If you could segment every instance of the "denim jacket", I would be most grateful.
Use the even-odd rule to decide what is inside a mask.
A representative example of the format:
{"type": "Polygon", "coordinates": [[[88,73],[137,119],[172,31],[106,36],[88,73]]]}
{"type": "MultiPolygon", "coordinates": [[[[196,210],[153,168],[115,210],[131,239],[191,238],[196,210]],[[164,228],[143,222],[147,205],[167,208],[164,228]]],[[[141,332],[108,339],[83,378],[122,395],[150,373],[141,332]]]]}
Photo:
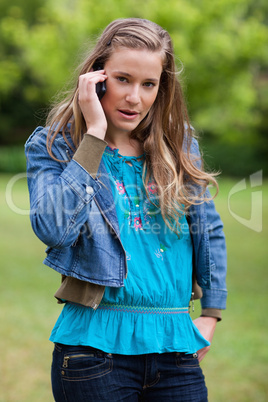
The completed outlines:
{"type": "MultiPolygon", "coordinates": [[[[30,218],[33,229],[38,238],[47,245],[45,264],[73,281],[67,288],[69,293],[77,286],[76,302],[84,291],[79,286],[88,284],[98,296],[91,306],[96,308],[101,300],[105,286],[122,287],[127,274],[127,264],[125,251],[120,240],[119,227],[110,183],[102,158],[106,142],[89,135],[85,135],[75,154],[71,136],[67,134],[68,145],[61,134],[56,137],[52,149],[53,155],[59,160],[55,160],[48,154],[46,145],[48,128],[38,127],[28,139],[25,146],[27,162],[27,175],[30,198],[30,218]]],[[[215,209],[214,201],[190,206],[188,220],[193,243],[195,276],[198,284],[202,289],[202,309],[225,309],[227,292],[225,283],[226,269],[226,249],[222,222],[215,209]]],[[[191,155],[198,159],[199,151],[197,142],[193,139],[191,147],[191,155]]],[[[65,291],[65,299],[70,300],[67,295],[65,291]]]]}

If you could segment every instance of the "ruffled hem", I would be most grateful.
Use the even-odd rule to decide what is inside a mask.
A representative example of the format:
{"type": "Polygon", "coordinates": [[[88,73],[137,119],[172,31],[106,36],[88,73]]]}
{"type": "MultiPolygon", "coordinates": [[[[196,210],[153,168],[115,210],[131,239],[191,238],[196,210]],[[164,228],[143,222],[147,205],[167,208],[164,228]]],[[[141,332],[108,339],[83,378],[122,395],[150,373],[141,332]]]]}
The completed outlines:
{"type": "Polygon", "coordinates": [[[193,353],[202,348],[209,345],[209,341],[205,340],[194,324],[188,312],[184,310],[181,314],[143,314],[136,312],[126,312],[113,310],[101,309],[93,310],[89,308],[68,303],[64,308],[51,334],[50,341],[70,345],[79,345],[95,347],[109,353],[128,355],[135,355],[151,353],[161,353],[176,352],[193,353]]]}

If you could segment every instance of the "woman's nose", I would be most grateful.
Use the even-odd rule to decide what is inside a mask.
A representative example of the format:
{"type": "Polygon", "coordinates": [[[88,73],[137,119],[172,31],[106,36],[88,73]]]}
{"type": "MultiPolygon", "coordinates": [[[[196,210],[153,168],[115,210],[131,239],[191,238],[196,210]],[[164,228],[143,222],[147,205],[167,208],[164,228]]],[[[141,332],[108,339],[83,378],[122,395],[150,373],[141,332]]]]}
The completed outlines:
{"type": "Polygon", "coordinates": [[[134,104],[138,104],[140,101],[140,97],[139,88],[138,86],[134,86],[130,88],[128,94],[126,96],[126,101],[129,103],[134,104]]]}

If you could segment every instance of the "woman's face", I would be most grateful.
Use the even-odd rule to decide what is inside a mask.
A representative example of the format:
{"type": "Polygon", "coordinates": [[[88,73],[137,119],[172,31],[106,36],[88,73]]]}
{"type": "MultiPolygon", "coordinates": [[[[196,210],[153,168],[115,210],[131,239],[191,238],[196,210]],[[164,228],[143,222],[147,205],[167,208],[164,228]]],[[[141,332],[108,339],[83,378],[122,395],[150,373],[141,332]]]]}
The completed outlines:
{"type": "Polygon", "coordinates": [[[108,125],[107,133],[107,137],[111,139],[119,134],[129,135],[138,125],[142,121],[149,111],[155,100],[158,92],[162,68],[162,58],[160,52],[151,52],[147,50],[139,49],[138,50],[122,47],[115,50],[108,61],[104,65],[105,73],[108,77],[106,81],[107,91],[101,101],[102,106],[105,113],[108,125]]]}

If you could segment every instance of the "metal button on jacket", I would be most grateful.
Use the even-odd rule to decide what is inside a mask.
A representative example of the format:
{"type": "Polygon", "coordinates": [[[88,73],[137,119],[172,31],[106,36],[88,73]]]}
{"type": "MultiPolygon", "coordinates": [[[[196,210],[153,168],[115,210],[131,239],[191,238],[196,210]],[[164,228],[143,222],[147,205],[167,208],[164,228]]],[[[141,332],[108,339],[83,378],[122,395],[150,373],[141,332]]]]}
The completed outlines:
{"type": "Polygon", "coordinates": [[[86,193],[88,194],[92,194],[94,191],[92,187],[90,186],[86,186],[86,193]]]}

